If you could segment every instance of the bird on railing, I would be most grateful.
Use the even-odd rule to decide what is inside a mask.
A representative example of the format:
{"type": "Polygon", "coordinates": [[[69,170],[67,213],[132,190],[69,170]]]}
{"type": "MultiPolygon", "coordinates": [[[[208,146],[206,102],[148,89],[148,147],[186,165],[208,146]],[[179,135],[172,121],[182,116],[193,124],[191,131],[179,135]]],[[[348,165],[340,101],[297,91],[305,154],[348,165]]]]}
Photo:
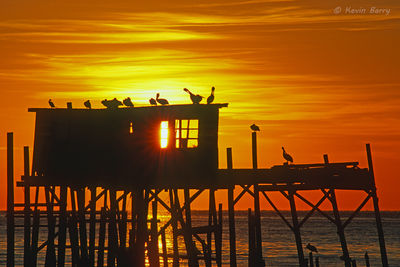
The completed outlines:
{"type": "Polygon", "coordinates": [[[84,106],[89,109],[93,108],[91,106],[90,100],[88,100],[84,102],[84,106]]]}
{"type": "Polygon", "coordinates": [[[200,95],[196,94],[198,95],[193,94],[189,89],[185,88],[183,90],[188,93],[189,93],[190,97],[191,100],[193,104],[199,104],[202,100],[204,97],[200,95]]]}
{"type": "Polygon", "coordinates": [[[123,103],[115,98],[112,100],[108,100],[106,99],[102,101],[100,102],[109,109],[117,109],[118,107],[123,105],[123,103]]]}
{"type": "Polygon", "coordinates": [[[168,100],[163,98],[159,98],[159,94],[160,95],[158,92],[156,96],[156,100],[159,104],[163,105],[167,105],[169,104],[168,100]]]}
{"type": "Polygon", "coordinates": [[[318,252],[317,248],[309,243],[308,243],[306,247],[306,248],[312,252],[318,253],[318,252]]]}
{"type": "Polygon", "coordinates": [[[211,93],[209,97],[207,99],[207,104],[211,104],[214,100],[214,95],[215,87],[212,87],[211,89],[211,93]]]}
{"type": "Polygon", "coordinates": [[[284,158],[287,162],[288,165],[289,162],[293,163],[293,159],[292,156],[287,153],[286,152],[283,146],[282,148],[283,152],[283,156],[284,158]]]}
{"type": "Polygon", "coordinates": [[[55,104],[53,103],[51,99],[50,98],[48,102],[51,108],[55,108],[55,104]]]}
{"type": "Polygon", "coordinates": [[[149,103],[152,105],[157,106],[157,102],[154,98],[150,98],[152,99],[149,99],[149,103]]]}
{"type": "Polygon", "coordinates": [[[128,97],[123,100],[123,104],[128,107],[134,107],[134,104],[132,102],[130,97],[128,97]]]}
{"type": "Polygon", "coordinates": [[[254,124],[253,123],[250,127],[252,131],[257,132],[255,131],[260,131],[260,130],[259,126],[258,126],[254,124]]]}

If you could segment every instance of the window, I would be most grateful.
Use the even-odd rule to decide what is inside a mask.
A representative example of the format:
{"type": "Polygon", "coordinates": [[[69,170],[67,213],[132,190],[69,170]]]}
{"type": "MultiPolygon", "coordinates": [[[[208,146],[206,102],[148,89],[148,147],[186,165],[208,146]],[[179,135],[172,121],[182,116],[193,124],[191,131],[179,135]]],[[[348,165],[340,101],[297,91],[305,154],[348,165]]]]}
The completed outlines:
{"type": "Polygon", "coordinates": [[[175,122],[176,144],[176,148],[194,148],[198,147],[198,120],[176,120],[175,122]]]}
{"type": "Polygon", "coordinates": [[[133,134],[133,124],[134,123],[130,122],[130,126],[129,131],[130,134],[133,134]]]}
{"type": "Polygon", "coordinates": [[[168,121],[162,121],[160,127],[160,147],[162,148],[166,148],[168,145],[168,121]]]}

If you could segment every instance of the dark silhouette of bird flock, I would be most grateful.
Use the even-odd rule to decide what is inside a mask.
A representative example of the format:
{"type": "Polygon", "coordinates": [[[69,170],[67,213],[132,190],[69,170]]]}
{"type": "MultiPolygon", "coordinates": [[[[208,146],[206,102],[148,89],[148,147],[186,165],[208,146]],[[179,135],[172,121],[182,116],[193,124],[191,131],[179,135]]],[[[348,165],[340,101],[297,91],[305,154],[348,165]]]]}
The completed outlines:
{"type": "MultiPolygon", "coordinates": [[[[121,106],[125,106],[133,109],[134,105],[130,97],[126,97],[122,102],[115,98],[111,100],[104,99],[100,103],[108,109],[117,109],[121,106]]],[[[150,97],[149,102],[151,106],[157,106],[158,104],[162,106],[169,105],[169,101],[164,98],[160,98],[160,93],[157,93],[155,99],[150,97]]],[[[190,99],[193,104],[200,104],[200,103],[204,97],[198,94],[193,94],[188,88],[182,89],[190,95],[190,99]]],[[[210,96],[207,99],[207,104],[213,103],[215,96],[214,97],[215,87],[212,87],[210,96]]],[[[84,105],[87,109],[91,109],[92,107],[90,100],[85,100],[84,105]]],[[[51,108],[55,108],[56,107],[51,98],[48,102],[51,108]]]]}

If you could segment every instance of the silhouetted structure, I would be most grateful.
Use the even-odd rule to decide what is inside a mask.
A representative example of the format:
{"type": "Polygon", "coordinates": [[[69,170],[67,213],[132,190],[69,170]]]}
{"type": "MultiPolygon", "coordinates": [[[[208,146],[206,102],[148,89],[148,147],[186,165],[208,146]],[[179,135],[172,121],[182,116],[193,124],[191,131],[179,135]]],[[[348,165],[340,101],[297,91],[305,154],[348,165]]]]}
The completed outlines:
{"type": "Polygon", "coordinates": [[[336,225],[346,267],[352,264],[344,231],[346,227],[371,198],[373,202],[383,267],[388,266],[385,244],[376,191],[370,146],[366,145],[369,168],[360,168],[357,162],[329,163],[325,154],[323,163],[307,164],[285,164],[259,170],[257,162],[257,132],[251,132],[253,169],[233,169],[232,148],[227,148],[227,169],[218,169],[218,125],[219,109],[228,104],[195,105],[154,106],[135,108],[81,109],[28,109],[36,114],[36,125],[32,168],[30,168],[29,147],[24,147],[24,174],[16,185],[24,188],[24,203],[14,203],[13,134],[9,132],[7,139],[7,266],[14,266],[14,243],[15,227],[24,227],[24,266],[37,266],[38,256],[45,251],[46,266],[65,266],[66,255],[71,255],[71,266],[145,266],[146,259],[150,266],[167,266],[172,262],[175,267],[184,259],[191,266],[198,266],[203,261],[205,266],[222,265],[222,204],[217,205],[214,194],[217,189],[227,191],[230,262],[230,266],[237,266],[236,249],[235,206],[246,193],[254,199],[254,209],[249,209],[249,266],[264,266],[262,243],[262,224],[260,212],[260,198],[264,197],[270,206],[294,234],[300,267],[307,266],[300,229],[316,211],[336,225]],[[339,189],[366,192],[365,198],[356,210],[345,220],[341,219],[335,193],[339,189]],[[191,205],[202,194],[208,194],[209,218],[207,225],[192,226],[191,205]],[[280,192],[290,203],[291,218],[286,218],[270,198],[270,192],[280,192]],[[316,204],[302,196],[302,190],[314,190],[322,193],[321,198],[316,204]],[[310,206],[311,210],[302,218],[298,218],[295,198],[310,206]],[[164,209],[170,215],[166,223],[158,219],[158,209],[164,209]],[[332,207],[333,215],[319,208],[324,201],[329,201],[332,207]],[[46,242],[39,243],[40,227],[47,227],[46,242]],[[15,225],[14,216],[24,216],[24,225],[15,225]],[[168,243],[166,234],[167,228],[172,234],[168,243]],[[169,199],[160,197],[160,193],[165,191],[169,199]],[[183,240],[184,251],[177,249],[183,240]],[[130,215],[127,205],[131,198],[130,215]]]}

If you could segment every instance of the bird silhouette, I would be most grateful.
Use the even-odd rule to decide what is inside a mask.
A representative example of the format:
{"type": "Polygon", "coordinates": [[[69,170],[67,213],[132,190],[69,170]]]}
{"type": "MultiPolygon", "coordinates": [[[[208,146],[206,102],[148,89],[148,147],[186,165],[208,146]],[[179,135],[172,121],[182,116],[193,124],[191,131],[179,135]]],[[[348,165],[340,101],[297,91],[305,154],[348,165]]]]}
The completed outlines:
{"type": "Polygon", "coordinates": [[[90,100],[88,100],[84,102],[84,106],[89,109],[93,108],[91,106],[90,100]]]}
{"type": "Polygon", "coordinates": [[[257,125],[253,124],[250,126],[251,130],[256,131],[260,131],[260,129],[257,125]]]}
{"type": "Polygon", "coordinates": [[[51,99],[50,98],[48,102],[51,108],[55,108],[55,104],[53,103],[51,99]]]}
{"type": "Polygon", "coordinates": [[[134,106],[130,98],[131,97],[128,97],[123,100],[123,104],[128,107],[134,107],[134,106]]]}
{"type": "Polygon", "coordinates": [[[115,98],[112,100],[108,100],[106,99],[102,101],[100,102],[109,109],[116,109],[120,106],[124,104],[123,103],[115,98]]]}
{"type": "Polygon", "coordinates": [[[161,94],[157,93],[156,98],[156,100],[159,104],[164,105],[168,105],[169,103],[166,99],[160,98],[159,99],[159,95],[161,94]]]}
{"type": "Polygon", "coordinates": [[[193,104],[199,104],[202,100],[204,97],[200,95],[196,94],[198,95],[193,94],[189,89],[185,88],[183,90],[188,93],[189,93],[190,97],[191,100],[193,104]]]}
{"type": "Polygon", "coordinates": [[[287,153],[286,152],[283,146],[282,148],[283,152],[283,156],[284,158],[287,162],[288,164],[289,162],[293,163],[293,159],[292,156],[287,153]]]}
{"type": "Polygon", "coordinates": [[[207,104],[211,104],[214,100],[214,95],[215,87],[212,87],[211,89],[211,93],[209,97],[207,99],[207,104]]]}
{"type": "Polygon", "coordinates": [[[318,252],[317,248],[309,243],[308,243],[306,247],[306,248],[312,252],[318,253],[318,252]]]}
{"type": "Polygon", "coordinates": [[[157,102],[154,98],[150,98],[152,99],[149,99],[149,103],[152,105],[157,106],[157,102]]]}

